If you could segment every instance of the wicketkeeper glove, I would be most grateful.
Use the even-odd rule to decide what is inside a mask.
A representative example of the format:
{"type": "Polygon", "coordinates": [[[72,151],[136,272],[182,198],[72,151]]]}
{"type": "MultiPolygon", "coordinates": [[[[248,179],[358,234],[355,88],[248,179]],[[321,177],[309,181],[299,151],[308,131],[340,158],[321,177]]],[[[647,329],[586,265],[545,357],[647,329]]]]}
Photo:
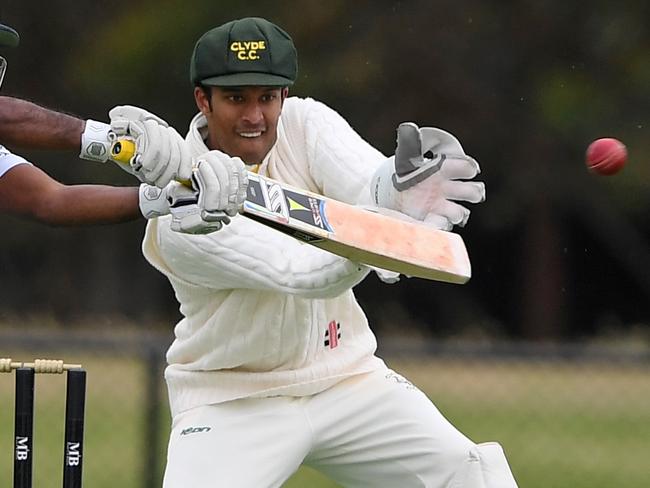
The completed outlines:
{"type": "Polygon", "coordinates": [[[451,230],[454,225],[465,226],[471,211],[455,201],[478,203],[485,201],[485,186],[483,182],[462,181],[471,179],[480,173],[480,167],[476,161],[465,153],[458,140],[451,134],[440,129],[429,127],[419,128],[415,123],[402,123],[397,130],[397,146],[395,155],[384,162],[373,176],[370,189],[372,202],[377,206],[399,211],[415,219],[444,230],[451,230]]]}

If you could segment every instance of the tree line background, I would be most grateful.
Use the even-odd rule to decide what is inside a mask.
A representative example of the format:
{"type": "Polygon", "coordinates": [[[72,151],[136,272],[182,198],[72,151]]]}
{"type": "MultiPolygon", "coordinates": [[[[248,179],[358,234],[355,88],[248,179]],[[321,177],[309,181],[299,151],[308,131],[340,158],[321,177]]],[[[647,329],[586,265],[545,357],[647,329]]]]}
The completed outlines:
{"type": "MultiPolygon", "coordinates": [[[[650,3],[643,1],[593,2],[444,0],[440,1],[321,1],[113,0],[101,2],[2,0],[0,19],[21,32],[21,47],[3,52],[10,65],[1,91],[86,118],[106,121],[108,109],[120,104],[141,105],[162,117],[184,134],[195,109],[189,78],[189,60],[193,45],[203,32],[226,21],[246,16],[263,16],[285,28],[293,38],[299,53],[299,78],[290,93],[317,98],[339,111],[364,138],[388,155],[394,151],[396,126],[404,120],[443,128],[458,136],[466,151],[480,162],[488,196],[486,203],[473,206],[469,225],[460,231],[472,257],[473,279],[462,286],[407,279],[389,287],[371,276],[355,290],[378,334],[410,333],[446,337],[463,336],[536,340],[570,340],[630,336],[648,338],[650,283],[650,223],[646,217],[650,204],[650,137],[650,3]],[[587,173],[583,155],[589,142],[603,136],[619,137],[629,148],[629,164],[619,176],[605,178],[587,173]]],[[[129,321],[141,327],[169,330],[178,318],[177,303],[166,279],[146,263],[139,250],[145,222],[79,229],[56,229],[2,215],[0,219],[0,324],[43,323],[107,327],[129,321]]],[[[27,151],[11,147],[65,183],[136,184],[132,177],[114,167],[77,160],[76,155],[27,151]]]]}

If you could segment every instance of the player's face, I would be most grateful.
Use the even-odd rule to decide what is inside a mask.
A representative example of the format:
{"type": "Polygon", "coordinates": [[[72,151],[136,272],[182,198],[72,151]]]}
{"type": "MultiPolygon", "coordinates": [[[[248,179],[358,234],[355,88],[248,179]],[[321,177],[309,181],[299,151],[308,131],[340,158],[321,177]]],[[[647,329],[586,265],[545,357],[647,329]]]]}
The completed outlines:
{"type": "Polygon", "coordinates": [[[195,97],[197,105],[206,118],[208,125],[208,135],[207,144],[210,149],[217,149],[231,156],[240,157],[246,164],[259,164],[267,154],[275,143],[277,138],[277,126],[284,100],[289,90],[285,88],[249,86],[250,87],[211,87],[211,97],[209,101],[204,91],[199,88],[195,88],[195,97]]]}

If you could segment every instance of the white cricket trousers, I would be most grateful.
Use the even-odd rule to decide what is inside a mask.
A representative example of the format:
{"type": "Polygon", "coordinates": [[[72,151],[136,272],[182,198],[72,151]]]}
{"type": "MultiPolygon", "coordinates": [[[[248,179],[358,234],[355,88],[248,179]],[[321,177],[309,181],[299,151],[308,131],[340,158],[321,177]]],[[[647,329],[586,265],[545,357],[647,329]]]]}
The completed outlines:
{"type": "Polygon", "coordinates": [[[318,394],[302,397],[249,398],[196,408],[179,414],[173,419],[163,488],[253,488],[280,487],[303,464],[309,465],[345,487],[392,488],[465,486],[466,475],[459,476],[457,472],[466,470],[469,452],[476,446],[447,421],[424,394],[401,376],[388,369],[349,378],[318,394]]]}

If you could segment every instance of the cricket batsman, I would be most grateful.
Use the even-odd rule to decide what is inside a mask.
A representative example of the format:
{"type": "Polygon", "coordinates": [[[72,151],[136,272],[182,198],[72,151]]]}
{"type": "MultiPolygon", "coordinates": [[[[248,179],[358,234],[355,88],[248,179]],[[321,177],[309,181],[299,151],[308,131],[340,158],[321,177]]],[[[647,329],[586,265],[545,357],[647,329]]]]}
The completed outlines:
{"type": "MultiPolygon", "coordinates": [[[[140,151],[129,166],[119,166],[138,177],[144,183],[138,187],[116,187],[100,185],[62,185],[26,160],[0,145],[0,211],[27,217],[52,225],[83,225],[113,223],[133,220],[140,217],[151,218],[171,213],[174,231],[202,234],[219,230],[237,210],[245,197],[246,175],[242,161],[219,153],[207,151],[193,159],[188,145],[176,131],[155,115],[137,107],[120,106],[110,110],[111,125],[91,120],[83,121],[75,117],[45,109],[27,101],[9,97],[0,97],[0,142],[35,149],[56,149],[79,150],[81,158],[101,162],[108,162],[111,143],[117,136],[137,139],[140,151]],[[172,180],[192,177],[193,188],[189,189],[172,180]]],[[[19,34],[8,25],[0,24],[0,48],[13,48],[19,45],[19,34]]],[[[7,61],[0,55],[0,86],[6,71],[7,61]]]]}
{"type": "MultiPolygon", "coordinates": [[[[190,235],[173,232],[170,216],[149,220],[142,248],[148,261],[171,281],[183,316],[175,328],[175,339],[167,353],[166,379],[173,419],[164,482],[164,488],[255,488],[280,486],[304,463],[346,487],[403,488],[512,488],[517,486],[499,443],[477,444],[458,431],[417,387],[388,367],[375,355],[376,339],[351,289],[371,271],[365,266],[302,243],[254,221],[238,216],[217,234],[190,235]]],[[[486,197],[483,183],[472,181],[480,168],[450,133],[409,123],[398,127],[396,156],[388,158],[364,141],[336,111],[313,99],[287,96],[297,76],[297,54],[291,37],[279,27],[262,18],[244,18],[211,29],[197,41],[189,66],[198,113],[192,120],[186,140],[194,157],[213,149],[242,159],[250,170],[297,187],[353,204],[372,204],[404,213],[427,224],[446,229],[465,224],[470,212],[461,202],[480,203],[486,197]]]]}

